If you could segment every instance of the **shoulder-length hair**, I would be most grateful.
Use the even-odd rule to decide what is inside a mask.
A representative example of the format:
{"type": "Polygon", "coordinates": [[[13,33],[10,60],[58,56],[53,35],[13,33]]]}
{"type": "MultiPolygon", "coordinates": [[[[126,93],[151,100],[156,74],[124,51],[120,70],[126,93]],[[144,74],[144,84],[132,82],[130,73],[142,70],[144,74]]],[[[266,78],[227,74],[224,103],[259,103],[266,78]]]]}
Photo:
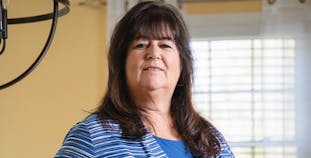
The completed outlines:
{"type": "Polygon", "coordinates": [[[125,67],[125,63],[129,46],[134,39],[141,36],[153,39],[160,39],[167,36],[172,37],[176,44],[178,50],[181,63],[181,72],[179,80],[172,97],[170,110],[175,128],[194,156],[207,157],[211,157],[208,155],[216,155],[219,151],[220,145],[213,136],[209,129],[213,126],[193,109],[192,98],[193,64],[193,60],[190,45],[190,37],[185,23],[182,17],[176,8],[168,4],[164,4],[159,2],[150,1],[139,3],[126,13],[126,14],[117,24],[113,32],[110,42],[108,57],[109,76],[108,80],[107,91],[102,103],[97,111],[104,125],[106,120],[113,120],[120,124],[124,136],[142,137],[147,131],[142,122],[143,115],[141,109],[135,104],[131,98],[126,84],[125,67]]]}

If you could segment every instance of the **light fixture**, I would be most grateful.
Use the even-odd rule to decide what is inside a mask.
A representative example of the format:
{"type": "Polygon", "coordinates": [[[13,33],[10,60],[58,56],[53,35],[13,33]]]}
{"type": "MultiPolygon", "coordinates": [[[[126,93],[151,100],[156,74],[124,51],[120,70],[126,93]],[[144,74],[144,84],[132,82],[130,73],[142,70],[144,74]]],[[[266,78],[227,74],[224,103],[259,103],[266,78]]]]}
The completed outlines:
{"type": "Polygon", "coordinates": [[[53,11],[54,12],[45,14],[27,17],[23,17],[10,19],[7,18],[7,8],[9,1],[10,0],[0,0],[0,43],[1,47],[0,52],[0,56],[5,50],[6,44],[6,40],[8,36],[8,32],[7,27],[8,24],[18,24],[29,23],[47,20],[52,19],[52,22],[49,35],[45,44],[41,52],[34,62],[25,71],[14,79],[4,84],[0,84],[0,90],[9,87],[13,85],[24,78],[31,73],[40,62],[46,54],[48,49],[52,42],[56,29],[58,17],[62,16],[68,13],[70,10],[69,5],[70,7],[70,1],[68,0],[53,0],[53,11]],[[59,10],[59,2],[65,6],[63,8],[59,10]]]}
{"type": "MultiPolygon", "coordinates": [[[[268,4],[272,5],[273,4],[278,0],[267,0],[268,4]]],[[[298,2],[303,3],[305,3],[306,0],[298,0],[298,2]]]]}
{"type": "MultiPolygon", "coordinates": [[[[188,3],[203,2],[230,2],[245,1],[259,1],[257,0],[177,0],[179,8],[182,8],[182,4],[184,3],[188,3]]],[[[277,0],[266,0],[268,4],[272,5],[272,4],[276,3],[277,0]]],[[[305,3],[307,1],[305,0],[295,0],[301,3],[305,3]]],[[[282,1],[284,0],[279,0],[282,1]]]]}

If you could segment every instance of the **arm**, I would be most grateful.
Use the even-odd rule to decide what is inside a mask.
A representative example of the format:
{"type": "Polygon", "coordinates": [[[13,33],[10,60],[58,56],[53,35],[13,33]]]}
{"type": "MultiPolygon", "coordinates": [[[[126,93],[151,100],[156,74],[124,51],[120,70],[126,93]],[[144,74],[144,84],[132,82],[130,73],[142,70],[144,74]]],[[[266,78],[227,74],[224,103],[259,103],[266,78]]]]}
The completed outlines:
{"type": "Polygon", "coordinates": [[[64,140],[63,144],[55,156],[55,158],[88,158],[95,157],[92,141],[89,131],[86,124],[84,123],[78,123],[68,132],[64,140]]]}

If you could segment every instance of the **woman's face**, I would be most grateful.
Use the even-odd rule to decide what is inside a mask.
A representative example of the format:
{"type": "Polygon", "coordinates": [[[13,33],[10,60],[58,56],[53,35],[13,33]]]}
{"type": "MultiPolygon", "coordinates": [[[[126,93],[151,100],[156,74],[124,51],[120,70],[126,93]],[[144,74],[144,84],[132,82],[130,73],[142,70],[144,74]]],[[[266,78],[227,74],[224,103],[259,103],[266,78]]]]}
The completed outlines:
{"type": "Polygon", "coordinates": [[[176,46],[174,41],[169,38],[163,38],[159,40],[155,40],[142,37],[135,39],[130,45],[128,49],[125,67],[126,74],[127,84],[131,92],[142,89],[151,90],[158,90],[158,89],[174,91],[176,85],[180,75],[181,67],[179,53],[176,46]]]}

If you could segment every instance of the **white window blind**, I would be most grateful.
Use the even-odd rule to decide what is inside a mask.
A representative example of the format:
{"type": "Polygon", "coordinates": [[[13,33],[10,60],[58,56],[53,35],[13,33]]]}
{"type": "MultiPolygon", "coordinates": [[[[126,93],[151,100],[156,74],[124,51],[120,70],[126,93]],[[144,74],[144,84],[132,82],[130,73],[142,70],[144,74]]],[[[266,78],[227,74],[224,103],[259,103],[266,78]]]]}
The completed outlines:
{"type": "Polygon", "coordinates": [[[210,41],[208,40],[193,40],[191,44],[193,49],[195,66],[195,74],[193,91],[194,101],[197,109],[221,131],[229,142],[237,158],[297,158],[297,149],[295,143],[295,107],[294,103],[295,69],[295,42],[293,39],[281,38],[279,39],[254,39],[210,41]]]}

